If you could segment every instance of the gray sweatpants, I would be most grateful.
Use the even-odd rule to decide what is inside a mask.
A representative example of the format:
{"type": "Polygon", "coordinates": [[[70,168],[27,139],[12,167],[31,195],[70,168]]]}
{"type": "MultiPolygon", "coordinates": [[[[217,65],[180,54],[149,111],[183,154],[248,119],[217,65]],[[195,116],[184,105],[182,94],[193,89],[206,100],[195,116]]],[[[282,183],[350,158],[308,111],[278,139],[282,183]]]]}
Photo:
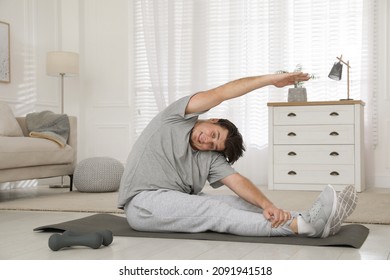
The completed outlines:
{"type": "MultiPolygon", "coordinates": [[[[155,191],[144,191],[135,196],[125,207],[125,211],[128,222],[133,229],[141,231],[170,232],[182,232],[193,233],[211,231],[247,236],[285,236],[294,234],[289,227],[290,221],[281,227],[275,228],[271,228],[271,223],[266,220],[262,213],[262,209],[248,203],[239,197],[232,195],[212,195],[201,193],[197,195],[192,195],[176,191],[162,189],[155,191]]],[[[296,217],[296,212],[291,214],[296,217]]]]}

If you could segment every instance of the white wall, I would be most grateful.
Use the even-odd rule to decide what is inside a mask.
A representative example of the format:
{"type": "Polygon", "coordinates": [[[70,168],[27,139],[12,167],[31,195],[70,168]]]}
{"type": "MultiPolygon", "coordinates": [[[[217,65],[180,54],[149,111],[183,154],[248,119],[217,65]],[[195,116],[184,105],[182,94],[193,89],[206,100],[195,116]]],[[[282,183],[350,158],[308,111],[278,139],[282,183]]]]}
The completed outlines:
{"type": "Polygon", "coordinates": [[[46,76],[46,52],[57,50],[78,52],[80,56],[80,73],[78,77],[65,78],[65,114],[78,116],[78,160],[96,156],[109,156],[125,163],[133,138],[130,134],[131,118],[129,96],[132,87],[129,67],[132,42],[130,32],[132,22],[129,18],[129,5],[127,0],[0,0],[0,20],[10,24],[11,32],[11,84],[0,84],[0,99],[11,105],[15,115],[20,116],[33,111],[49,110],[60,113],[60,97],[59,78],[46,76]]]}
{"type": "MultiPolygon", "coordinates": [[[[46,52],[54,50],[74,51],[80,53],[80,76],[75,78],[65,78],[65,112],[78,117],[78,160],[96,156],[109,156],[117,159],[124,163],[132,145],[134,138],[131,132],[133,109],[129,100],[133,89],[131,68],[132,50],[132,21],[130,0],[0,0],[0,20],[11,24],[11,84],[0,84],[0,99],[10,104],[16,115],[24,115],[32,111],[49,110],[60,112],[59,79],[45,75],[46,52]]],[[[389,54],[390,46],[390,20],[386,19],[390,11],[390,4],[385,0],[380,0],[380,16],[378,28],[381,42],[378,51],[379,56],[378,112],[379,116],[377,146],[367,148],[367,175],[368,187],[390,187],[390,99],[389,86],[390,74],[387,66],[390,62],[389,54]]],[[[237,169],[259,184],[267,184],[266,150],[246,156],[246,160],[237,164],[237,169]],[[249,162],[257,157],[263,158],[254,165],[249,162]]]]}
{"type": "Polygon", "coordinates": [[[86,0],[80,2],[80,15],[81,20],[80,29],[80,43],[81,47],[80,54],[82,58],[82,74],[79,78],[83,81],[81,90],[82,98],[82,108],[80,116],[81,124],[80,129],[81,135],[79,159],[95,156],[108,156],[113,157],[125,163],[131,144],[130,129],[129,92],[132,87],[129,77],[129,58],[129,49],[131,45],[129,29],[129,6],[127,0],[106,1],[102,0],[86,0]]]}

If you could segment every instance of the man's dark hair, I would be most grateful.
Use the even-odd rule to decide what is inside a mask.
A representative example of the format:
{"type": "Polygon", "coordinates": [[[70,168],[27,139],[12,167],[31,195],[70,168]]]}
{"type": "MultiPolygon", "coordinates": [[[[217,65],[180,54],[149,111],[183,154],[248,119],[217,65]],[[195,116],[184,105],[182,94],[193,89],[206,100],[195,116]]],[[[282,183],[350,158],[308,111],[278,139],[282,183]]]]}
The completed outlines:
{"type": "Polygon", "coordinates": [[[229,164],[233,164],[235,162],[242,156],[245,149],[242,136],[235,125],[233,123],[226,119],[219,119],[217,123],[215,123],[219,125],[222,127],[227,129],[228,131],[227,138],[225,142],[225,150],[222,151],[223,154],[229,163],[229,164]]]}

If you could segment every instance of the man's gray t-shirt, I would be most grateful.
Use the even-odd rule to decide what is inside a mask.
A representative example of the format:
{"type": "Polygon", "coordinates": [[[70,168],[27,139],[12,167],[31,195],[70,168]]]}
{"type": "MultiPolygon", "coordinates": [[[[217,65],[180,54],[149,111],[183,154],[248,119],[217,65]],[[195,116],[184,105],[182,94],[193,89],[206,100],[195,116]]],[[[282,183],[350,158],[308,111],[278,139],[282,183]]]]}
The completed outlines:
{"type": "Polygon", "coordinates": [[[118,207],[123,208],[126,203],[133,197],[142,191],[148,191],[160,189],[166,189],[175,190],[190,194],[197,194],[202,190],[207,180],[214,188],[222,186],[219,180],[237,172],[230,165],[221,153],[213,151],[197,151],[192,148],[189,142],[191,131],[198,119],[199,114],[195,114],[185,115],[185,109],[191,97],[187,96],[173,103],[155,117],[144,130],[136,142],[131,152],[128,157],[127,164],[120,185],[118,207]]]}

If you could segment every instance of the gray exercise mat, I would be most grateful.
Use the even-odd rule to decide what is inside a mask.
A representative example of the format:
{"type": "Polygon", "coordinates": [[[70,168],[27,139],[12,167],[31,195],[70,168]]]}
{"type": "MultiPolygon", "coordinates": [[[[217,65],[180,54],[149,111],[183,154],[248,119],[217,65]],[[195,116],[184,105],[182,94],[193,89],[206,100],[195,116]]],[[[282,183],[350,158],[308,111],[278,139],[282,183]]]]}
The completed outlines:
{"type": "Polygon", "coordinates": [[[142,232],[133,230],[128,224],[126,218],[110,214],[96,214],[87,217],[66,222],[39,227],[34,229],[34,231],[49,232],[62,232],[66,230],[71,230],[76,232],[85,233],[106,229],[111,230],[115,236],[139,237],[156,238],[183,239],[211,240],[218,241],[246,242],[257,243],[289,244],[294,245],[323,246],[339,246],[360,248],[368,236],[369,228],[359,224],[348,224],[343,226],[337,235],[326,238],[311,238],[295,236],[281,237],[256,237],[240,236],[213,232],[195,233],[176,233],[142,232]]]}

